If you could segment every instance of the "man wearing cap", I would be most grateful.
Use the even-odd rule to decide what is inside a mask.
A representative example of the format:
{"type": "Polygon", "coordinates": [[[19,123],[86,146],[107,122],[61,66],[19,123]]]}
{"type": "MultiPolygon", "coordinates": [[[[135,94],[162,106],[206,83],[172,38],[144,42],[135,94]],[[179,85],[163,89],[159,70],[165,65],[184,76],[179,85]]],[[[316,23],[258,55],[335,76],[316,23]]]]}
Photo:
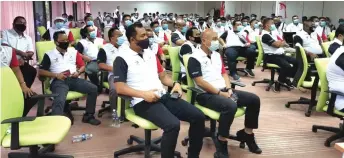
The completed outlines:
{"type": "Polygon", "coordinates": [[[45,40],[52,41],[53,39],[53,34],[58,31],[64,31],[68,36],[68,40],[71,45],[74,45],[75,43],[74,38],[72,32],[68,29],[64,27],[64,18],[62,17],[56,17],[54,21],[54,27],[49,28],[43,35],[42,38],[45,40]]]}

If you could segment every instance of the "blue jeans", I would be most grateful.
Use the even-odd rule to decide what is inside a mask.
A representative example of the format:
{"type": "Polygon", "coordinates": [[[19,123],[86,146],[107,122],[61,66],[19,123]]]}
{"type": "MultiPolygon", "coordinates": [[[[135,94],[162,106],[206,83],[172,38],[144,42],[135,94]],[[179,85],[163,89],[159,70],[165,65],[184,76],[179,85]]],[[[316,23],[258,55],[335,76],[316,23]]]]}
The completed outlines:
{"type": "Polygon", "coordinates": [[[237,63],[236,59],[240,56],[242,57],[246,57],[247,61],[246,69],[254,69],[254,65],[256,58],[257,54],[254,48],[252,48],[253,46],[251,47],[230,47],[225,50],[225,54],[227,58],[227,61],[230,72],[231,75],[236,74],[236,67],[237,63]]]}

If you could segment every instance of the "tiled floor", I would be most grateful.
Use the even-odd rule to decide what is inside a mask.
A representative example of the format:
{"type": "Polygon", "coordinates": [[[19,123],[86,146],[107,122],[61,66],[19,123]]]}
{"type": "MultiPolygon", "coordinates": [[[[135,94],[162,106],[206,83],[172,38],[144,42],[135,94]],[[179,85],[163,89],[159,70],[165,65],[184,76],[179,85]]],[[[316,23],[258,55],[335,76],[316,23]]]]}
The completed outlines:
{"type": "MultiPolygon", "coordinates": [[[[247,85],[245,88],[237,88],[255,93],[261,97],[261,108],[259,124],[259,129],[255,131],[256,135],[256,139],[263,151],[262,155],[256,155],[251,153],[246,149],[241,149],[238,147],[239,143],[234,141],[229,142],[229,150],[232,158],[254,158],[258,157],[271,158],[339,158],[341,154],[332,147],[328,148],[323,145],[326,138],[332,135],[330,132],[318,131],[318,133],[312,133],[311,128],[313,124],[336,126],[340,123],[339,119],[333,118],[323,113],[313,112],[312,117],[305,117],[304,113],[307,106],[299,105],[295,105],[288,109],[283,106],[287,101],[296,100],[301,96],[310,97],[310,92],[303,93],[299,90],[295,89],[289,92],[285,90],[279,93],[269,92],[265,92],[265,84],[261,84],[254,87],[251,86],[252,81],[269,78],[270,71],[260,72],[261,68],[255,68],[256,78],[242,77],[241,81],[247,85]]],[[[120,128],[109,128],[110,119],[104,115],[100,126],[96,127],[86,124],[81,123],[81,118],[82,112],[75,112],[75,123],[66,137],[56,148],[55,153],[72,155],[77,158],[112,158],[114,151],[127,147],[126,141],[129,135],[145,136],[142,129],[134,129],[129,122],[122,124],[120,128]],[[75,144],[71,144],[71,136],[84,133],[92,133],[94,137],[90,140],[75,144]]],[[[212,158],[215,150],[214,146],[210,139],[204,139],[203,148],[201,152],[201,158],[212,158]]],[[[188,123],[182,123],[177,148],[185,158],[187,149],[179,143],[187,135],[188,123]]],[[[235,119],[231,129],[232,134],[243,127],[244,117],[235,119]]],[[[33,88],[36,92],[41,93],[41,88],[38,78],[33,88]]],[[[123,157],[134,158],[143,157],[142,152],[124,156],[123,157]]],[[[107,99],[106,95],[100,95],[97,102],[99,110],[102,101],[107,99]]],[[[6,158],[9,150],[1,148],[1,156],[6,158]]],[[[153,138],[160,136],[163,131],[159,130],[153,132],[153,138]]],[[[152,153],[154,157],[161,157],[157,154],[152,153]]],[[[84,99],[79,105],[84,105],[84,99]]],[[[51,104],[49,100],[46,104],[51,104]]],[[[31,113],[34,114],[34,108],[31,113]]],[[[27,149],[22,150],[27,151],[27,149]]]]}

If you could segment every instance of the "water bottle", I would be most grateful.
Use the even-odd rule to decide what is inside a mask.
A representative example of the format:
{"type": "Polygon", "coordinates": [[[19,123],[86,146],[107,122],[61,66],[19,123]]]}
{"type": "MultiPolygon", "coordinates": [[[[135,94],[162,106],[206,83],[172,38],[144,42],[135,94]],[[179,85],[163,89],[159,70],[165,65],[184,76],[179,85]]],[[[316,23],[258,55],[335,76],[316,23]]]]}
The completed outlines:
{"type": "Polygon", "coordinates": [[[110,126],[113,127],[119,128],[120,126],[120,119],[117,114],[117,112],[114,108],[113,110],[112,117],[112,121],[110,126]]]}
{"type": "Polygon", "coordinates": [[[88,140],[92,138],[94,136],[91,134],[83,134],[79,135],[73,136],[72,141],[72,143],[76,143],[88,140]]]}

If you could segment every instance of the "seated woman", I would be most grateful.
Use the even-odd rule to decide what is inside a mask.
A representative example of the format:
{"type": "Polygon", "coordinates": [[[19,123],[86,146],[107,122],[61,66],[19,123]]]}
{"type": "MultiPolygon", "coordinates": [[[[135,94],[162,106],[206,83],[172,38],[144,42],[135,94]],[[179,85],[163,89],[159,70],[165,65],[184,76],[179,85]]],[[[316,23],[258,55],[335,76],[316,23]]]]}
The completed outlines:
{"type": "MultiPolygon", "coordinates": [[[[344,93],[344,79],[343,81],[344,75],[344,47],[342,46],[340,47],[339,47],[331,57],[328,65],[327,72],[327,78],[329,86],[329,89],[332,91],[337,91],[343,93],[344,93]]],[[[335,104],[335,108],[340,111],[343,112],[344,112],[344,96],[337,96],[335,104]]]]}

